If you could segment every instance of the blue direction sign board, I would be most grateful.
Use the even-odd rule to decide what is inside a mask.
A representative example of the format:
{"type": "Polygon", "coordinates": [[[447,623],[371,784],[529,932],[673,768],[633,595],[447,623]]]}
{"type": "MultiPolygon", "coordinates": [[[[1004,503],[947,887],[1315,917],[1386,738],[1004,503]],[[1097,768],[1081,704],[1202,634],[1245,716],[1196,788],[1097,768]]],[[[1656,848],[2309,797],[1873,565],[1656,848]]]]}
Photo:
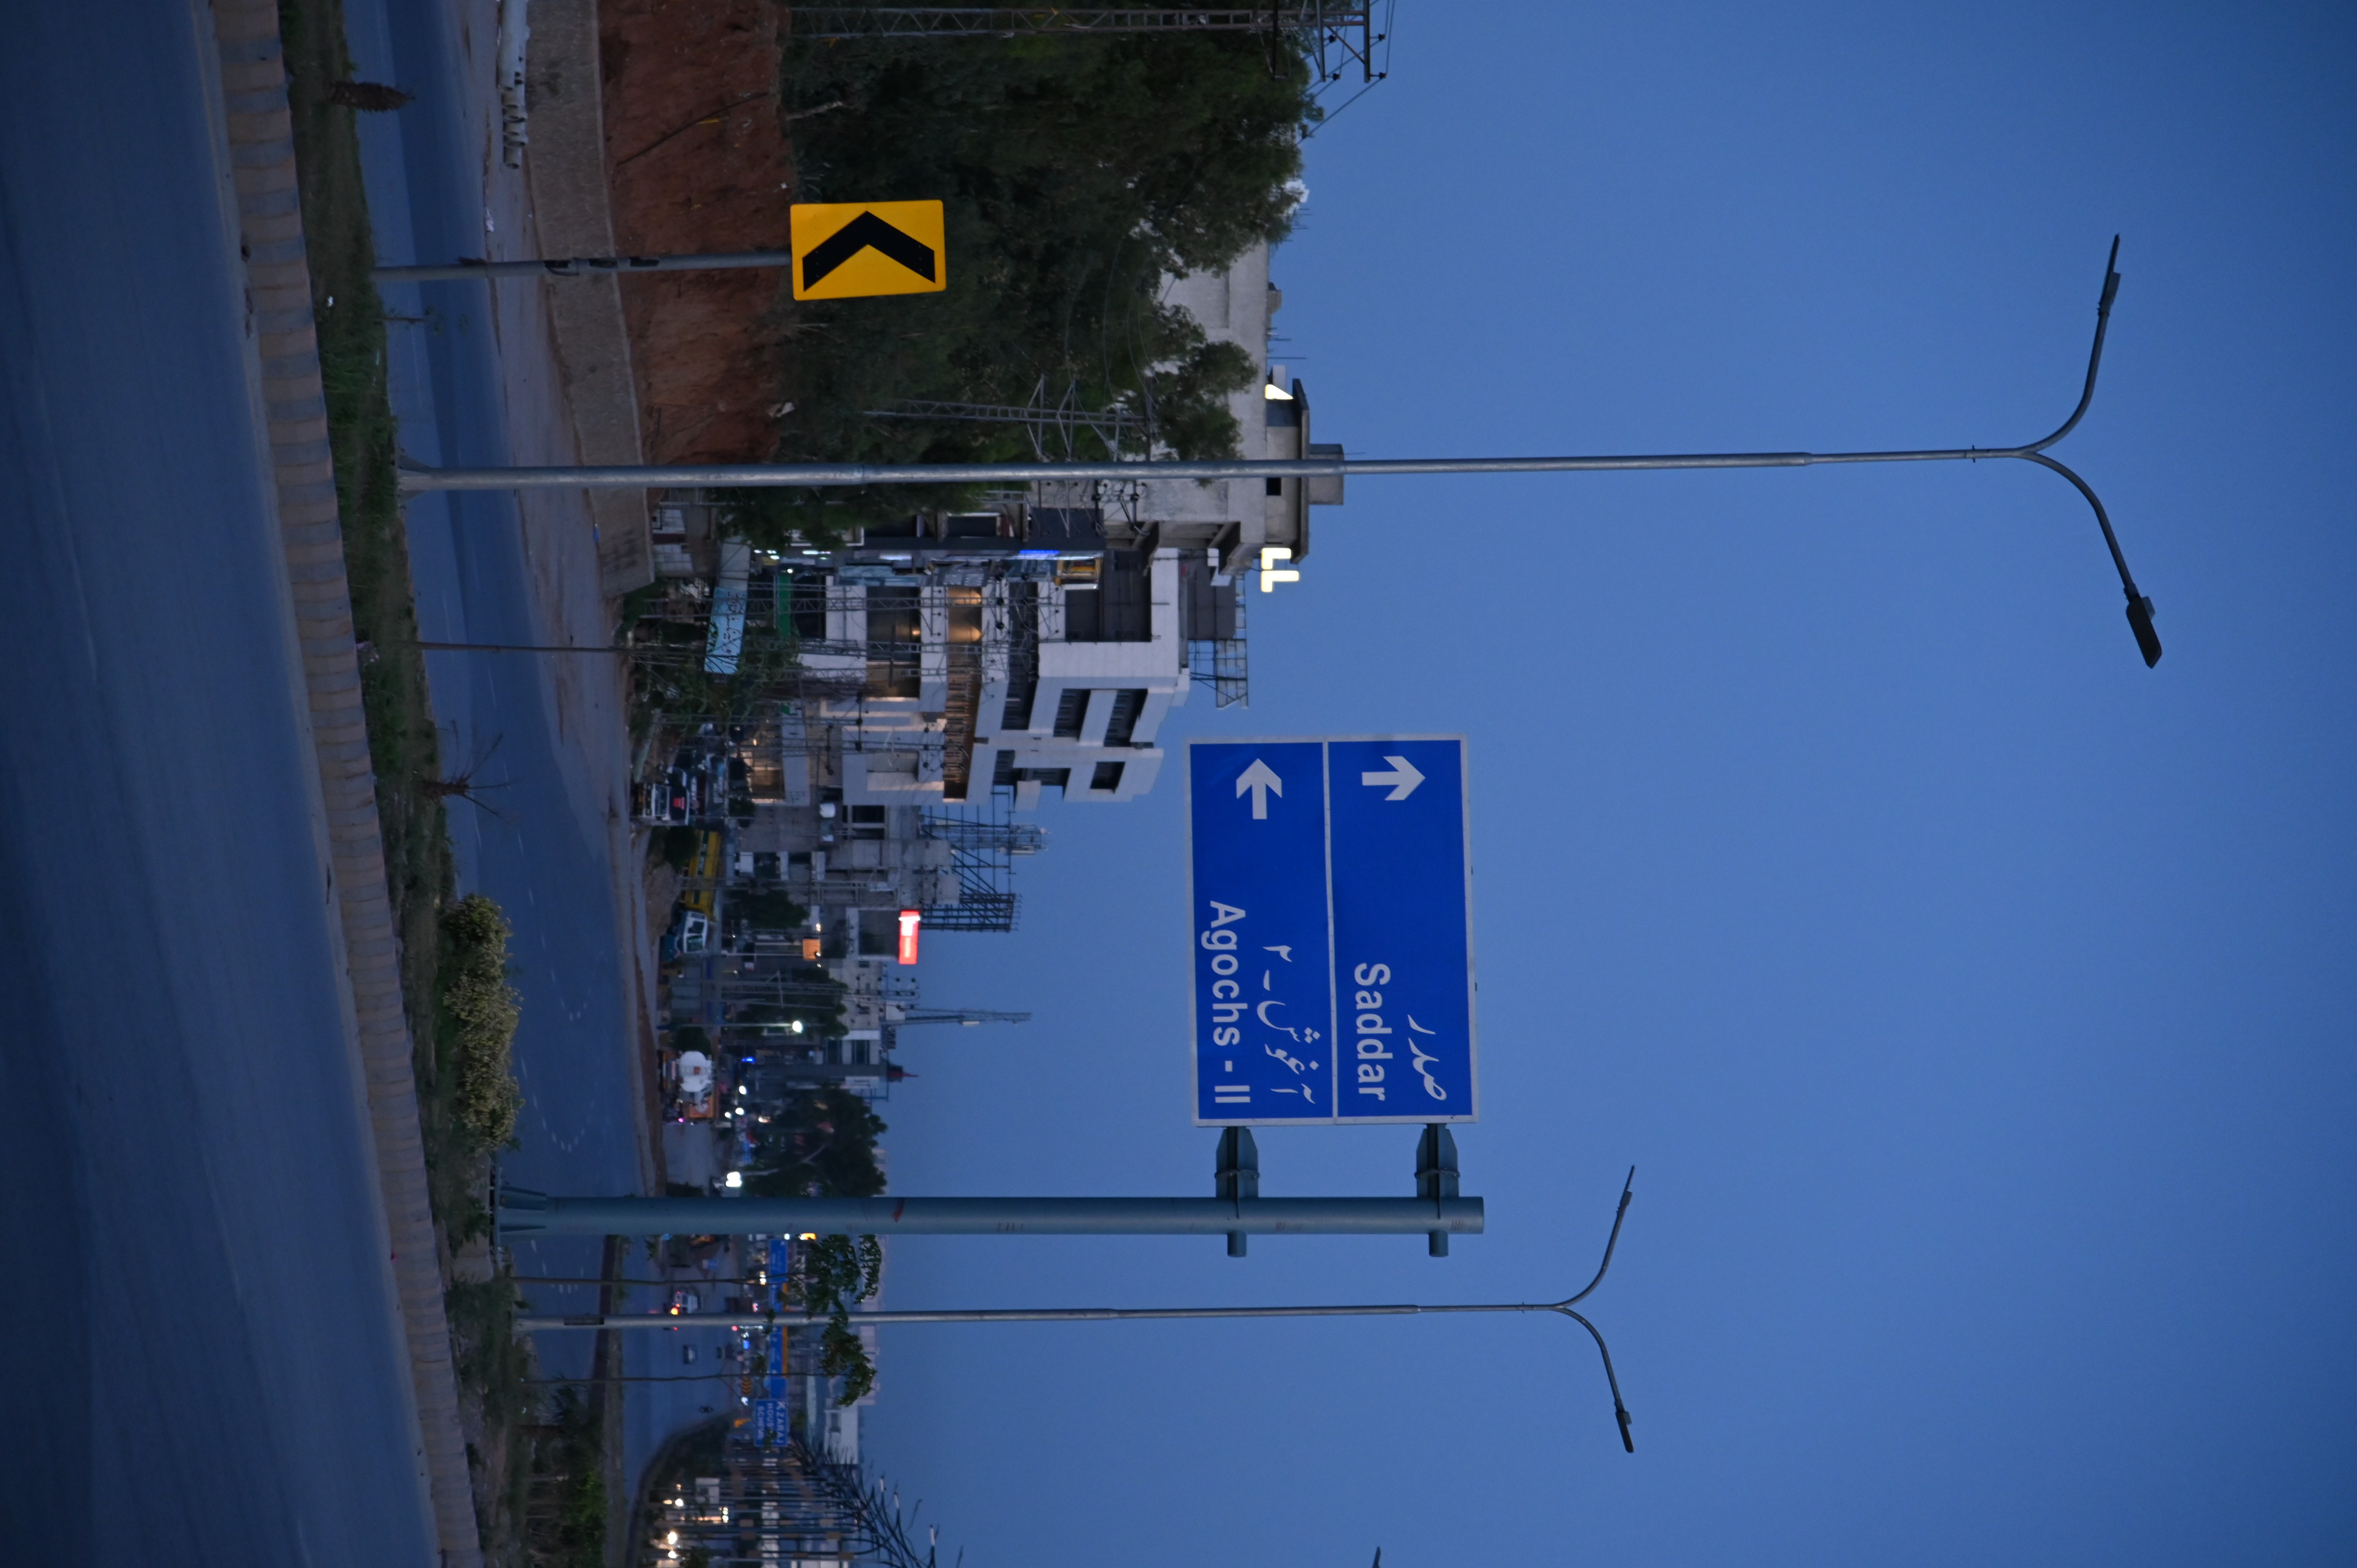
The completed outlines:
{"type": "Polygon", "coordinates": [[[1347,737],[1189,745],[1192,919],[1194,1118],[1198,1125],[1470,1122],[1478,1116],[1465,754],[1462,737],[1347,737]]]}

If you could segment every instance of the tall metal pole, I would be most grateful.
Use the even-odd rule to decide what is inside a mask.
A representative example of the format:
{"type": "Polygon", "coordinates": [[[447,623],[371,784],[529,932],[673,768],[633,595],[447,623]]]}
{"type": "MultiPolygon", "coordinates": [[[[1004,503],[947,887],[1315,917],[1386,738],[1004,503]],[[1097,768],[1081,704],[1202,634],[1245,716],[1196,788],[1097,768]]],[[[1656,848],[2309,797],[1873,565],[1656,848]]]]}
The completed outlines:
{"type": "Polygon", "coordinates": [[[2135,583],[2103,503],[2081,476],[2044,453],[2077,427],[2091,403],[2112,307],[2120,281],[2115,235],[2098,305],[2098,321],[2082,396],[2068,420],[2042,439],[2018,446],[1827,453],[1783,452],[1452,458],[1171,459],[1128,462],[600,466],[442,468],[405,466],[399,476],[403,491],[676,487],[823,488],[906,484],[1009,484],[1052,480],[1108,480],[1344,478],[1410,475],[1740,469],[1861,464],[2014,459],[2030,462],[2061,475],[2088,499],[2126,592],[2127,618],[2147,667],[2158,665],[2163,650],[2153,624],[2154,606],[2135,583]]]}
{"type": "Polygon", "coordinates": [[[557,1197],[502,1186],[497,1221],[502,1236],[720,1234],[907,1235],[910,1234],[1008,1235],[1480,1234],[1485,1227],[1482,1198],[1299,1197],[909,1197],[834,1198],[557,1197]]]}
{"type": "MultiPolygon", "coordinates": [[[[1588,1331],[1598,1346],[1614,1402],[1616,1418],[1627,1451],[1634,1453],[1630,1415],[1621,1398],[1608,1347],[1593,1323],[1573,1308],[1598,1287],[1609,1269],[1633,1194],[1633,1165],[1626,1180],[1598,1270],[1584,1289],[1558,1302],[1475,1304],[1361,1304],[1281,1306],[1113,1308],[1092,1307],[866,1311],[848,1314],[853,1327],[893,1325],[1141,1321],[1145,1320],[1423,1316],[1551,1312],[1574,1320],[1588,1331]]],[[[513,1323],[518,1333],[570,1329],[788,1328],[822,1326],[834,1320],[828,1316],[799,1313],[759,1312],[738,1314],[586,1314],[518,1316],[513,1323]]],[[[1430,1204],[1422,1204],[1424,1228],[1430,1228],[1430,1204]]],[[[738,1208],[750,1200],[724,1200],[726,1208],[738,1208]]]]}

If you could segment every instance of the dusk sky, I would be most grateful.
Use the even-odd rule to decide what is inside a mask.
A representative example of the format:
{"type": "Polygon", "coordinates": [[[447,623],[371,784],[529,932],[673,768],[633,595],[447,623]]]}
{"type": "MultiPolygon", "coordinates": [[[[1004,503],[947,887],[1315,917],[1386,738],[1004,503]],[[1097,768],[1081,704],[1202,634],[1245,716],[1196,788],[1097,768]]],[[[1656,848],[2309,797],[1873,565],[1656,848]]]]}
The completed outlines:
{"type": "MultiPolygon", "coordinates": [[[[1193,702],[1162,738],[1460,733],[1469,737],[1484,1119],[1458,1131],[1466,1193],[1488,1199],[1489,1230],[1434,1262],[1415,1239],[1266,1240],[1234,1262],[1213,1239],[909,1239],[892,1253],[888,1306],[1560,1299],[1591,1273],[1627,1166],[1638,1192],[1611,1276],[1593,1302],[1636,1419],[1637,1455],[1621,1454],[1591,1344],[1559,1318],[886,1329],[870,1454],[976,1563],[1122,1563],[1405,1568],[1509,1561],[1691,1563],[2345,1563],[2352,1548],[2352,1145],[2351,448],[2357,29],[2341,6],[1445,6],[1407,0],[1386,81],[1310,142],[1303,220],[1278,256],[1280,360],[1310,389],[1318,436],[1368,456],[2012,446],[2051,430],[2077,397],[2112,236],[2125,276],[2093,412],[2057,452],[2104,498],[2169,651],[2145,670],[2092,514],[2062,479],[2018,462],[1688,475],[1353,479],[1345,508],[1320,511],[1301,582],[1250,597],[1251,708],[1193,702]]],[[[1210,1195],[1216,1133],[1189,1124],[1185,797],[1178,765],[1135,805],[1050,807],[1016,934],[930,939],[926,1001],[1035,1012],[1020,1028],[909,1031],[888,1137],[895,1192],[1210,1195]]],[[[1260,1138],[1265,1194],[1411,1194],[1413,1128],[1272,1130],[1260,1138]]]]}

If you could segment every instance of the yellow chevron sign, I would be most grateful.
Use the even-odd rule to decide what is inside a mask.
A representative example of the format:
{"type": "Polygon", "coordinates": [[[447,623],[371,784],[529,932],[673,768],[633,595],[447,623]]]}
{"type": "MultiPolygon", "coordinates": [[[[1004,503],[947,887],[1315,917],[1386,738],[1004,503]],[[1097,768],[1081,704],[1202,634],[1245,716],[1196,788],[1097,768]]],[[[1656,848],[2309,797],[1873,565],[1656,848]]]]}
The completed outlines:
{"type": "Polygon", "coordinates": [[[795,204],[790,216],[793,298],[813,300],[941,291],[946,287],[944,206],[939,200],[863,203],[795,204]]]}

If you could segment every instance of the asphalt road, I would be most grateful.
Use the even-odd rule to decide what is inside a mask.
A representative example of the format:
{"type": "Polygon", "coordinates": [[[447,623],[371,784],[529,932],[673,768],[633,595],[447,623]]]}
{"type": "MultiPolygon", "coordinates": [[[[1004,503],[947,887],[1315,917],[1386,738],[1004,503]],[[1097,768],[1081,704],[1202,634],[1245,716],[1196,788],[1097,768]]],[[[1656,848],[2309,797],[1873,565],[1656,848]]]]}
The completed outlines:
{"type": "Polygon", "coordinates": [[[242,338],[242,281],[203,63],[212,46],[201,7],[95,3],[14,9],[0,61],[0,534],[9,562],[0,682],[0,1173],[16,1277],[0,1295],[0,1557],[11,1562],[425,1564],[434,1552],[359,1077],[333,973],[333,922],[256,408],[242,338]]]}
{"type": "MultiPolygon", "coordinates": [[[[510,918],[522,1011],[514,1058],[526,1099],[517,1149],[501,1159],[503,1179],[550,1192],[620,1195],[640,1191],[633,995],[620,970],[611,833],[601,809],[627,762],[619,729],[604,754],[565,732],[542,661],[513,655],[436,653],[428,661],[447,764],[477,767],[489,812],[454,805],[450,827],[462,886],[498,900],[510,918]]],[[[345,16],[357,73],[417,94],[399,114],[362,117],[364,166],[379,254],[387,263],[514,254],[529,243],[529,200],[522,173],[504,167],[497,147],[490,33],[464,26],[447,5],[398,5],[351,0],[345,16]]],[[[496,313],[488,285],[470,281],[389,287],[391,377],[404,450],[419,462],[466,466],[575,460],[560,445],[564,423],[534,281],[505,284],[496,313]]],[[[514,497],[490,492],[419,496],[407,507],[408,533],[422,633],[426,639],[537,644],[558,639],[534,591],[536,562],[514,497]]],[[[716,1380],[627,1387],[625,1462],[633,1479],[667,1434],[731,1399],[716,1380]]],[[[716,1365],[716,1333],[625,1337],[625,1371],[640,1376],[683,1373],[683,1343],[699,1347],[698,1368],[716,1365]]],[[[563,1238],[517,1247],[516,1272],[528,1275],[595,1276],[601,1251],[596,1239],[563,1238]]],[[[539,1337],[543,1370],[556,1376],[587,1371],[592,1337],[569,1332],[539,1337]]],[[[527,1294],[544,1309],[594,1306],[593,1293],[537,1286],[527,1294]]],[[[629,1267],[644,1275],[648,1261],[634,1251],[629,1267]]]]}

